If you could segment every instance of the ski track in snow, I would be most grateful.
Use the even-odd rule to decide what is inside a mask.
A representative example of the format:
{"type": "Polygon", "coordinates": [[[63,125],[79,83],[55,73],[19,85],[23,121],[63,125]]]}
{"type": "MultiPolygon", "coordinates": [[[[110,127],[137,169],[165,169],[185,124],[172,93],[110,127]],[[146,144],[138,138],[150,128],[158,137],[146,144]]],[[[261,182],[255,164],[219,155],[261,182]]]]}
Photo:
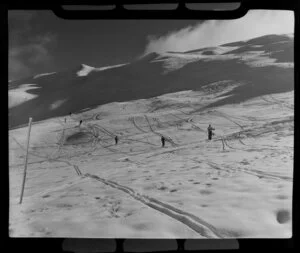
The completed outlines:
{"type": "Polygon", "coordinates": [[[148,115],[144,115],[146,119],[148,124],[151,131],[152,132],[157,135],[161,137],[164,136],[166,140],[167,141],[171,143],[171,145],[176,147],[177,146],[179,145],[177,144],[169,137],[167,137],[160,133],[154,130],[150,122],[148,117],[146,116],[148,115]]]}
{"type": "Polygon", "coordinates": [[[202,236],[208,238],[223,238],[222,234],[215,228],[210,224],[206,222],[192,214],[183,211],[168,204],[166,204],[154,198],[149,197],[144,195],[142,195],[135,191],[131,188],[119,184],[110,180],[103,179],[98,176],[89,174],[85,174],[85,176],[95,179],[114,188],[116,188],[128,194],[135,199],[152,208],[179,221],[192,229],[198,233],[202,236]]]}
{"type": "Polygon", "coordinates": [[[140,127],[138,125],[135,120],[135,117],[131,117],[129,120],[131,121],[136,128],[137,129],[141,132],[145,133],[149,133],[148,132],[144,130],[140,127]]]}

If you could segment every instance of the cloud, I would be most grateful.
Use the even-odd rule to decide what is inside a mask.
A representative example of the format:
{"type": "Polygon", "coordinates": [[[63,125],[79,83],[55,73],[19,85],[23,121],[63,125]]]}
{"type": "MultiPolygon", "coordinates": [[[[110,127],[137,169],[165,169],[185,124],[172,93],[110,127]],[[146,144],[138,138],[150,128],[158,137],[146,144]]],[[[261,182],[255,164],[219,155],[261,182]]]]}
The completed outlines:
{"type": "Polygon", "coordinates": [[[35,39],[28,43],[20,45],[14,46],[9,47],[9,79],[16,80],[27,76],[32,75],[37,71],[35,70],[40,70],[46,68],[50,66],[52,62],[52,58],[49,52],[48,46],[56,37],[48,35],[43,36],[39,36],[39,40],[35,39]]]}
{"type": "Polygon", "coordinates": [[[9,80],[13,81],[23,77],[26,76],[30,75],[31,71],[29,67],[23,62],[18,59],[17,57],[13,57],[9,56],[9,80]]]}
{"type": "Polygon", "coordinates": [[[162,37],[148,36],[148,43],[145,49],[145,54],[152,52],[179,51],[186,51],[209,46],[215,46],[226,43],[235,41],[251,39],[251,38],[268,34],[294,33],[294,17],[292,11],[253,10],[251,10],[242,18],[234,20],[207,20],[196,25],[187,27],[180,30],[170,32],[162,37]]]}
{"type": "Polygon", "coordinates": [[[11,21],[18,21],[22,22],[31,20],[36,14],[36,12],[34,11],[15,10],[13,11],[9,11],[8,14],[8,19],[11,21]]]}
{"type": "Polygon", "coordinates": [[[9,57],[8,61],[9,69],[9,79],[16,80],[36,73],[36,71],[41,71],[47,68],[51,65],[53,59],[52,58],[49,49],[52,44],[56,41],[56,36],[51,33],[36,33],[32,24],[32,20],[37,16],[35,12],[19,11],[10,11],[8,15],[9,29],[9,57]]]}
{"type": "Polygon", "coordinates": [[[18,44],[22,39],[26,38],[26,34],[30,33],[31,29],[30,21],[36,16],[36,12],[32,11],[23,11],[17,10],[19,11],[9,11],[8,13],[8,17],[9,37],[9,44],[12,45],[18,44]]]}

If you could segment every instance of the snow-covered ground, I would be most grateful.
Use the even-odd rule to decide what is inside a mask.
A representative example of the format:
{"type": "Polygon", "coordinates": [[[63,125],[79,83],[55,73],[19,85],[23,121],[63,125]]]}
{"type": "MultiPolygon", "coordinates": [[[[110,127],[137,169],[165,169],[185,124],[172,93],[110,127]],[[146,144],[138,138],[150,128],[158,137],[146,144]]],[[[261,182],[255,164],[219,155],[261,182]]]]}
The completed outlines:
{"type": "Polygon", "coordinates": [[[66,117],[66,124],[63,117],[48,119],[32,125],[26,186],[22,205],[18,204],[22,181],[27,127],[9,130],[10,230],[10,237],[75,237],[140,238],[241,238],[265,237],[270,238],[287,238],[292,236],[292,189],[293,185],[294,97],[293,91],[256,97],[238,104],[228,104],[218,107],[207,108],[206,106],[222,98],[223,94],[242,84],[225,80],[220,82],[209,84],[196,91],[191,90],[167,94],[152,98],[120,103],[116,102],[107,104],[66,117]],[[207,124],[211,124],[216,130],[212,141],[207,141],[207,124]],[[166,147],[161,148],[160,135],[165,135],[168,139],[166,147]],[[114,135],[119,135],[119,143],[115,146],[114,135]],[[83,124],[78,126],[82,118],[83,124]]]}
{"type": "Polygon", "coordinates": [[[77,73],[78,76],[85,76],[89,75],[92,71],[93,72],[101,71],[113,68],[117,68],[125,65],[128,63],[123,63],[125,64],[120,64],[116,65],[108,66],[97,68],[89,66],[85,64],[81,64],[82,67],[77,73]]]}
{"type": "MultiPolygon", "coordinates": [[[[254,51],[246,50],[244,52],[234,53],[229,53],[242,47],[234,46],[228,47],[222,46],[218,47],[209,48],[203,49],[195,50],[182,53],[180,52],[171,52],[161,53],[157,58],[152,61],[152,63],[159,62],[163,62],[165,70],[164,74],[177,70],[185,66],[190,63],[200,61],[198,60],[211,61],[216,61],[220,60],[224,61],[232,59],[237,59],[252,67],[275,66],[287,68],[294,68],[294,62],[277,62],[277,59],[270,57],[270,54],[264,50],[259,51],[257,50],[254,51]]],[[[260,47],[263,45],[250,45],[255,49],[260,47]]],[[[274,51],[271,53],[282,52],[285,50],[279,50],[278,51],[274,51]]],[[[281,43],[287,43],[286,41],[280,42],[281,43]]]]}
{"type": "Polygon", "coordinates": [[[41,77],[55,74],[57,72],[52,72],[50,73],[46,73],[38,74],[33,77],[33,79],[36,79],[41,77]]]}
{"type": "Polygon", "coordinates": [[[11,108],[22,104],[29,100],[36,98],[38,95],[27,93],[28,90],[37,89],[40,87],[35,87],[35,84],[24,84],[22,85],[16,89],[12,89],[8,91],[8,98],[9,106],[7,107],[11,108]]]}

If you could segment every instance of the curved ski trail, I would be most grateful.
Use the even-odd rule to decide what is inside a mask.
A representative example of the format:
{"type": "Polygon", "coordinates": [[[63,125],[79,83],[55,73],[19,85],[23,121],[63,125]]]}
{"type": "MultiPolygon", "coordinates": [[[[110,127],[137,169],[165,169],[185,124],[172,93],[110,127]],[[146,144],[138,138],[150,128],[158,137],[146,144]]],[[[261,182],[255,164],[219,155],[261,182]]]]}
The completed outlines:
{"type": "Polygon", "coordinates": [[[87,173],[85,176],[95,179],[105,184],[122,191],[128,194],[132,197],[138,201],[143,203],[151,208],[156,210],[180,222],[189,227],[200,235],[206,238],[223,238],[224,236],[214,227],[210,224],[205,221],[194,215],[174,207],[168,204],[162,202],[154,198],[150,197],[140,194],[134,190],[126,186],[121,185],[113,181],[104,179],[98,176],[87,173]]]}
{"type": "Polygon", "coordinates": [[[138,126],[136,122],[134,117],[130,117],[129,120],[130,121],[132,122],[136,129],[137,129],[141,132],[145,133],[149,133],[148,132],[144,130],[140,127],[138,126]]]}
{"type": "Polygon", "coordinates": [[[145,114],[144,116],[145,118],[151,131],[152,132],[157,135],[162,137],[163,136],[165,137],[166,141],[170,142],[172,146],[178,147],[177,146],[179,145],[175,143],[171,138],[167,137],[160,133],[155,131],[151,125],[151,124],[147,116],[145,114]]]}

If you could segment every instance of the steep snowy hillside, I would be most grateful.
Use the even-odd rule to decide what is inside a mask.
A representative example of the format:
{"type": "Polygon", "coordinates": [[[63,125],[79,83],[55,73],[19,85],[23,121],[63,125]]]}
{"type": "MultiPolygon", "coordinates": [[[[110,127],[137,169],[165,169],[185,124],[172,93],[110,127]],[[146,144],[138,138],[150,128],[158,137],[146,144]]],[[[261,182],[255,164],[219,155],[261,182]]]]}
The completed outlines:
{"type": "Polygon", "coordinates": [[[239,42],[222,45],[218,47],[194,50],[181,53],[171,52],[159,54],[152,53],[131,63],[99,68],[95,68],[84,64],[65,72],[43,74],[30,78],[9,83],[9,127],[13,128],[27,123],[30,116],[36,121],[69,114],[69,112],[77,112],[85,108],[117,101],[121,102],[144,98],[150,98],[167,93],[176,92],[189,89],[196,90],[209,83],[224,80],[233,80],[244,83],[244,85],[232,91],[230,97],[218,102],[219,105],[235,102],[240,102],[253,97],[265,94],[289,91],[293,89],[293,37],[286,35],[272,35],[259,37],[245,42],[239,42]],[[37,88],[24,90],[28,85],[32,85],[37,88]]]}
{"type": "Polygon", "coordinates": [[[291,237],[292,205],[294,119],[293,104],[294,92],[289,92],[260,96],[235,105],[231,104],[211,108],[207,105],[221,101],[227,92],[241,86],[232,80],[208,84],[198,91],[184,91],[136,101],[108,104],[68,117],[65,124],[63,117],[58,117],[33,125],[31,133],[31,145],[29,151],[29,161],[23,205],[18,205],[22,176],[27,127],[9,131],[10,151],[10,236],[66,237],[153,238],[284,238],[291,237]],[[206,127],[211,123],[215,129],[215,135],[212,141],[207,141],[206,127]],[[162,149],[160,139],[161,134],[167,138],[166,147],[162,149]],[[114,135],[119,135],[119,143],[115,146],[114,135]],[[85,122],[78,128],[78,123],[82,118],[85,122]],[[207,107],[199,113],[197,109],[207,107]]]}
{"type": "Polygon", "coordinates": [[[97,68],[83,64],[64,72],[46,73],[30,78],[9,83],[9,185],[10,189],[9,232],[12,237],[183,238],[290,238],[292,234],[292,206],[294,139],[294,94],[293,35],[269,35],[219,46],[182,52],[151,53],[126,64],[97,68]],[[22,206],[19,201],[23,175],[28,117],[34,117],[31,131],[26,186],[22,206]],[[210,123],[215,130],[212,140],[208,140],[207,128],[210,123]],[[164,148],[161,141],[162,135],[166,141],[164,148]],[[118,143],[114,142],[118,135],[118,143]]]}

